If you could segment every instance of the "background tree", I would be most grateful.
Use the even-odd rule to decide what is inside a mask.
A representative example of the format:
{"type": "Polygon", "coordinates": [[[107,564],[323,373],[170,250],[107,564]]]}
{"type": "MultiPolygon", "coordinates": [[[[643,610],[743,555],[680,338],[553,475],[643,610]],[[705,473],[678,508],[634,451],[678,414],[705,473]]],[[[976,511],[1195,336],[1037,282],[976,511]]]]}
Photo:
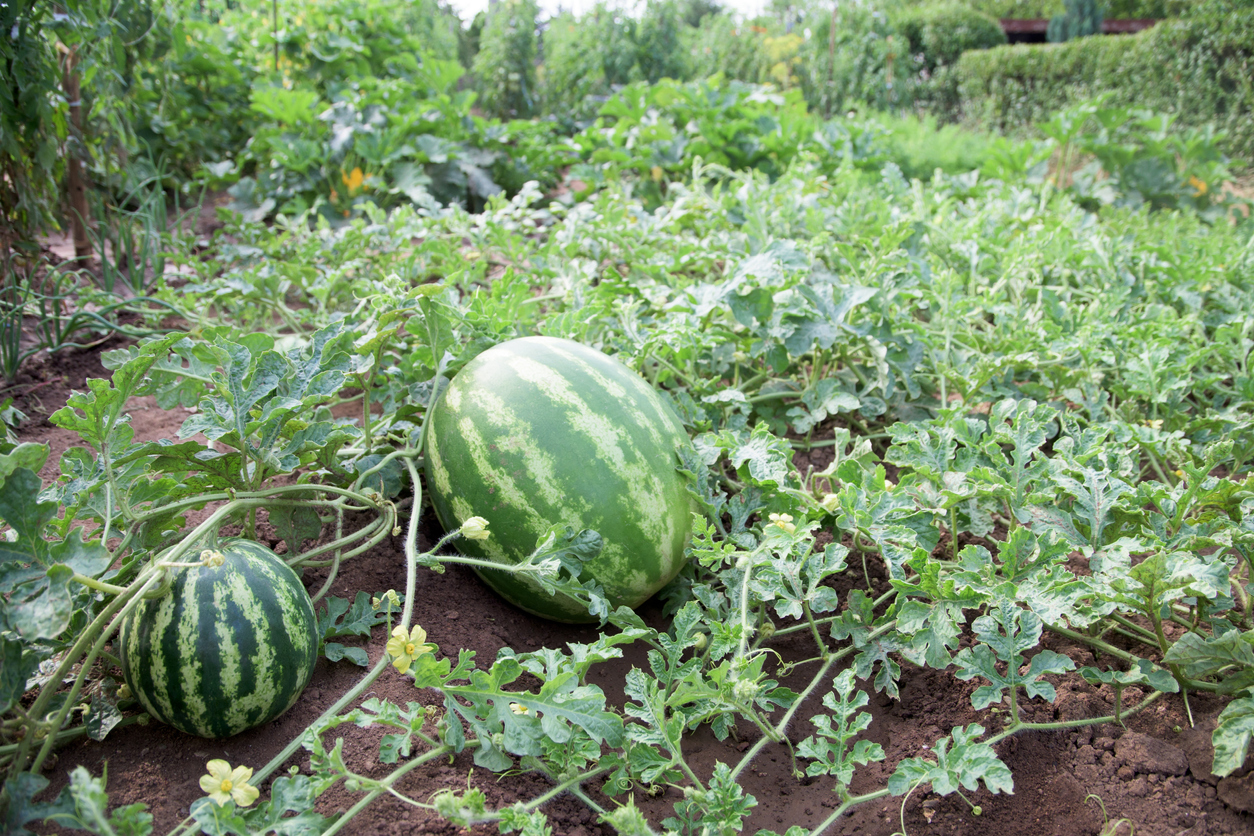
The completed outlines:
{"type": "Polygon", "coordinates": [[[485,113],[502,118],[523,118],[531,115],[536,106],[536,23],[538,8],[535,0],[501,0],[489,13],[481,38],[480,47],[472,66],[480,96],[480,104],[485,113]]]}

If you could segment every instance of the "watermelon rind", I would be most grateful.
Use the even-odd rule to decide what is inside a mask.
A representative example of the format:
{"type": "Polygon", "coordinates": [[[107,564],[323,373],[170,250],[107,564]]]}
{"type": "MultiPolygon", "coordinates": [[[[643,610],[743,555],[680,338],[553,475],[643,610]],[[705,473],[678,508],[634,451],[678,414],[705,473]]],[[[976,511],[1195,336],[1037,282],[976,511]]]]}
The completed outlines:
{"type": "MultiPolygon", "coordinates": [[[[600,351],[570,340],[550,337],[525,337],[504,342],[478,355],[456,375],[434,404],[427,426],[426,471],[434,508],[442,525],[450,531],[476,515],[488,519],[490,536],[482,540],[459,538],[455,546],[466,555],[509,565],[525,559],[555,526],[598,531],[605,543],[601,554],[584,565],[584,575],[600,582],[612,606],[637,607],[676,576],[682,566],[695,506],[685,476],[679,471],[680,451],[692,444],[673,408],[635,372],[600,351]]],[[[477,567],[478,575],[506,599],[532,613],[558,621],[587,622],[594,620],[584,605],[563,594],[549,595],[531,578],[477,567]]]]}
{"type": "Polygon", "coordinates": [[[293,705],[310,680],[317,658],[319,634],[311,599],[295,572],[266,546],[244,539],[225,540],[209,551],[223,558],[175,570],[168,594],[141,602],[121,626],[119,645],[124,679],[145,710],[158,720],[184,732],[204,738],[226,738],[275,719],[293,705]]]}

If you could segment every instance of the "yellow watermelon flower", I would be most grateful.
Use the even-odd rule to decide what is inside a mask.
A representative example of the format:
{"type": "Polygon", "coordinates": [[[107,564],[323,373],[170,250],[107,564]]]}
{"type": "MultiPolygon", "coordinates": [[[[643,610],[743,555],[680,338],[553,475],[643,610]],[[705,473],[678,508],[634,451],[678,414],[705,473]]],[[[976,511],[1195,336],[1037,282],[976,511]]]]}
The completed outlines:
{"type": "Polygon", "coordinates": [[[426,631],[420,626],[415,626],[407,633],[403,626],[398,626],[392,630],[392,637],[387,641],[386,652],[393,657],[393,666],[402,674],[407,673],[415,659],[427,653],[431,653],[436,649],[435,645],[425,643],[427,636],[426,631]]]}
{"type": "Polygon", "coordinates": [[[513,702],[509,704],[509,706],[512,713],[520,716],[529,714],[529,708],[519,703],[513,702]]]}
{"type": "Polygon", "coordinates": [[[1208,190],[1208,187],[1206,183],[1195,176],[1190,176],[1188,179],[1188,184],[1194,188],[1193,196],[1198,197],[1206,194],[1208,190]]]}
{"type": "Polygon", "coordinates": [[[259,790],[249,784],[253,772],[251,768],[240,766],[233,769],[227,761],[216,759],[207,763],[208,774],[201,777],[199,784],[202,790],[218,805],[224,805],[229,800],[233,800],[239,807],[248,807],[259,798],[259,790]]]}
{"type": "Polygon", "coordinates": [[[788,514],[771,513],[769,516],[770,523],[787,533],[791,534],[795,532],[795,526],[792,521],[793,517],[788,514]]]}
{"type": "Polygon", "coordinates": [[[474,540],[482,540],[487,539],[490,535],[488,528],[489,523],[486,519],[478,516],[473,516],[463,522],[460,528],[460,534],[467,539],[474,540]]]}

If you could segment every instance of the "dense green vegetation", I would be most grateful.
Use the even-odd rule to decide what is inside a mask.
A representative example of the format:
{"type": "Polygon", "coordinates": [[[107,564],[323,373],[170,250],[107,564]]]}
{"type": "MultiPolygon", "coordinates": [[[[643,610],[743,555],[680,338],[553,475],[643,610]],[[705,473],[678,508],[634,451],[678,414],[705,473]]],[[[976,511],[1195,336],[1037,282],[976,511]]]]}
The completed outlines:
{"type": "MultiPolygon", "coordinates": [[[[48,445],[0,441],[0,711],[0,817],[17,834],[51,820],[97,832],[152,832],[140,806],[109,810],[103,779],[79,769],[62,796],[34,802],[57,744],[83,736],[101,741],[143,716],[106,649],[122,622],[213,543],[221,526],[274,526],[292,568],[338,568],[390,537],[404,544],[404,583],[344,600],[313,589],[320,652],[333,663],[369,667],[356,686],[267,765],[211,762],[183,832],[264,833],[289,811],[284,833],[334,833],[412,769],[462,751],[491,773],[536,772],[553,790],[494,811],[474,788],[408,800],[461,826],[494,821],[502,832],[547,833],[542,802],[568,791],[621,833],[739,831],[755,802],[735,780],[768,752],[831,784],[834,804],[816,836],[858,804],[914,792],[1011,791],[1015,779],[993,746],[1022,731],[1058,728],[1031,713],[1075,677],[1144,699],[1074,723],[1102,724],[1202,690],[1222,696],[1213,772],[1227,776],[1247,759],[1254,710],[1254,241],[1242,202],[1224,191],[1234,136],[1109,96],[1039,107],[1028,139],[972,132],[913,114],[914,102],[939,101],[971,59],[932,27],[968,12],[813,8],[791,21],[738,22],[698,5],[654,5],[637,21],[599,9],[586,27],[558,17],[538,39],[530,2],[502,3],[471,40],[439,7],[391,0],[313,0],[281,6],[282,19],[208,2],[119,8],[85,2],[63,20],[38,2],[3,7],[19,33],[0,48],[32,69],[4,82],[5,254],[2,361],[11,382],[27,357],[120,330],[134,339],[101,357],[112,377],[91,381],[49,420],[78,440],[59,458],[59,480],[40,483],[48,445]],[[693,446],[676,460],[695,505],[687,568],[661,592],[667,623],[653,627],[578,578],[604,547],[599,532],[554,526],[510,572],[583,603],[602,631],[594,643],[479,659],[469,650],[435,646],[411,616],[422,570],[475,561],[445,548],[456,539],[494,536],[485,510],[420,552],[428,408],[451,377],[491,346],[529,334],[569,338],[619,359],[673,405],[693,446]],[[981,722],[943,730],[929,751],[888,765],[877,787],[854,794],[854,775],[887,755],[865,738],[867,688],[896,696],[904,662],[979,683],[970,700],[981,722]],[[76,158],[90,187],[98,263],[50,264],[31,244],[57,218],[60,181],[76,158]],[[705,725],[722,740],[738,722],[761,733],[738,761],[700,773],[684,758],[684,736],[705,725]],[[136,439],[127,411],[134,395],[189,412],[176,439],[136,439]],[[346,767],[333,730],[345,723],[386,728],[371,778],[346,767]],[[206,190],[230,188],[222,229],[203,239],[166,221],[206,190]],[[648,655],[622,682],[625,704],[612,705],[587,674],[631,644],[648,655]],[[383,675],[439,692],[443,710],[359,698],[383,675]],[[647,823],[631,798],[669,784],[684,791],[671,817],[647,823]],[[787,666],[810,677],[800,693],[780,686],[779,640],[800,635],[813,646],[787,666]],[[1101,653],[1092,667],[1039,647],[1047,631],[1101,653]],[[75,115],[57,91],[77,66],[88,107],[75,115]],[[310,768],[249,793],[305,746],[310,768]],[[338,814],[312,808],[332,785],[358,799],[338,814]],[[373,668],[359,640],[383,629],[393,638],[373,668]],[[825,470],[797,470],[795,453],[831,450],[825,470]],[[787,730],[814,729],[795,749],[787,730]],[[561,117],[515,119],[552,107],[561,117]]],[[[1246,7],[1219,0],[1114,52],[1190,33],[1228,45],[1246,7]]],[[[972,23],[962,44],[996,40],[986,23],[972,23]]]]}

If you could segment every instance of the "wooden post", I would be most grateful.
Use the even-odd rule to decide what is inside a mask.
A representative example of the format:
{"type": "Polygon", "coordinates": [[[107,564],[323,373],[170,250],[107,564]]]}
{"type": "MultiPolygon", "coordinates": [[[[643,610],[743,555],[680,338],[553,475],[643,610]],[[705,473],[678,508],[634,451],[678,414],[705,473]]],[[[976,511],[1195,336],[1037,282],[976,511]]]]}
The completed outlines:
{"type": "Polygon", "coordinates": [[[77,69],[77,59],[76,48],[67,48],[59,44],[59,48],[66,57],[63,74],[63,88],[68,104],[71,131],[67,146],[66,170],[68,199],[70,214],[69,220],[75,251],[75,260],[85,262],[92,256],[92,247],[86,225],[90,212],[87,199],[87,181],[79,151],[79,144],[83,142],[83,120],[80,79],[77,69]]]}

